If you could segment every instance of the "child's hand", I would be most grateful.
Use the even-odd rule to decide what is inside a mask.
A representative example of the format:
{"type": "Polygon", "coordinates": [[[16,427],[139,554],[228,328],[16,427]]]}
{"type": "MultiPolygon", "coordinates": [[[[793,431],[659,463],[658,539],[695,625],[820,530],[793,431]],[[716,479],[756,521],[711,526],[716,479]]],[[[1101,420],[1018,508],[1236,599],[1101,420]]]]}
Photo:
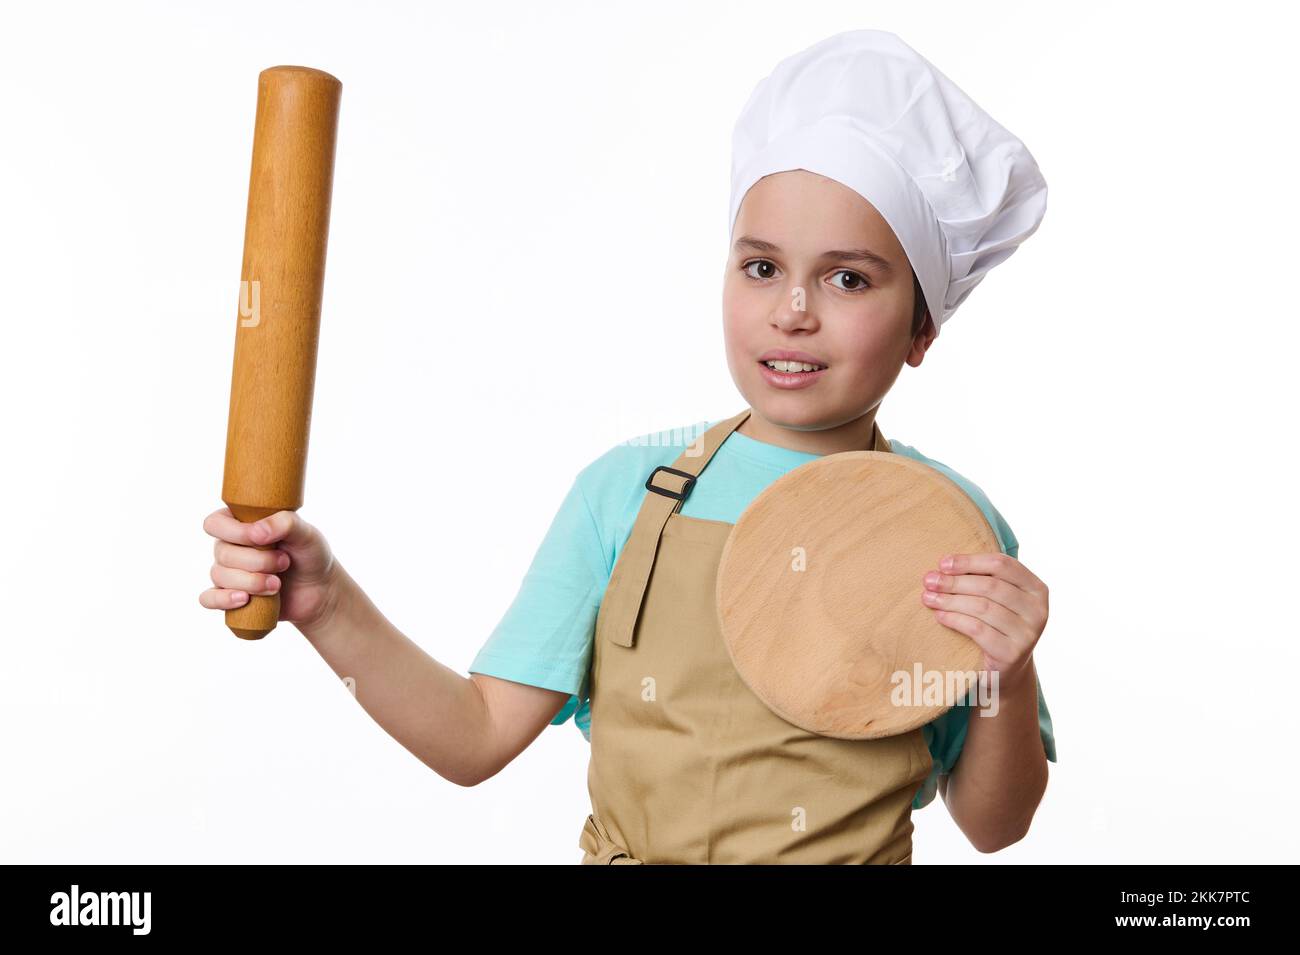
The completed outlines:
{"type": "Polygon", "coordinates": [[[216,586],[202,592],[199,598],[202,607],[225,610],[245,605],[249,594],[280,594],[279,620],[294,623],[300,630],[318,623],[333,605],[337,565],[323,534],[292,511],[282,510],[256,522],[245,523],[238,521],[226,506],[206,516],[203,531],[218,539],[214,546],[215,562],[211,570],[211,580],[216,586]],[[256,547],[279,541],[279,546],[266,551],[256,547]]]}
{"type": "Polygon", "coordinates": [[[1018,560],[1000,552],[950,555],[939,562],[939,570],[926,573],[921,602],[933,609],[940,623],[971,638],[984,650],[986,671],[999,671],[999,682],[1004,688],[1033,673],[1029,665],[1034,648],[1044,630],[1048,616],[1048,587],[1018,560]]]}

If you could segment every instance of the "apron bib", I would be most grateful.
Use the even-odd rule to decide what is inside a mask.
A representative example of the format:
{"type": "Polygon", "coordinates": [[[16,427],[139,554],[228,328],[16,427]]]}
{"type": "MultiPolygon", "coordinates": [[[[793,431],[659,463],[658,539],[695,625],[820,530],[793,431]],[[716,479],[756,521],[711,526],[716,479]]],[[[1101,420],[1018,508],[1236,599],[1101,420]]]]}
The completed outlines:
{"type": "MultiPolygon", "coordinates": [[[[695,480],[724,441],[752,412],[749,408],[704,433],[701,454],[682,453],[670,468],[657,467],[646,480],[647,492],[628,540],[614,568],[598,613],[591,668],[589,789],[592,805],[580,838],[584,864],[749,864],[912,863],[912,800],[933,766],[921,729],[874,740],[842,740],[810,733],[777,716],[744,684],[724,645],[718,618],[715,589],[719,561],[733,523],[681,516],[679,509],[695,480]]],[[[889,442],[875,428],[871,450],[890,452],[889,442]]]]}

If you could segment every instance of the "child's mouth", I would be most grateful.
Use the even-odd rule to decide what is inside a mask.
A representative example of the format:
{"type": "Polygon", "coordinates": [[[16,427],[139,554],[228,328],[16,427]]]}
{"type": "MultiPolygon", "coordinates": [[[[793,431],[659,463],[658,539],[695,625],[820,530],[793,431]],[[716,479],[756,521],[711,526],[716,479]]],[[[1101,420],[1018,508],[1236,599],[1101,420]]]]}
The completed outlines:
{"type": "Polygon", "coordinates": [[[827,370],[826,366],[821,366],[803,362],[769,361],[759,361],[761,374],[767,382],[776,387],[786,389],[795,389],[810,386],[827,370]]]}

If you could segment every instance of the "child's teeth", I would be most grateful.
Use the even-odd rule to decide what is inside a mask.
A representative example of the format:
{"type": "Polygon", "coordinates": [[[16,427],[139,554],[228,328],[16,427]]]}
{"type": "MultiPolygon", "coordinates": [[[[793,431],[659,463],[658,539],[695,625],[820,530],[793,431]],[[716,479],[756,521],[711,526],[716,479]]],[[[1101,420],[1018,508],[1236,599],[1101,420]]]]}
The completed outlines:
{"type": "Polygon", "coordinates": [[[808,372],[819,369],[821,366],[801,362],[791,361],[768,361],[764,363],[774,369],[783,372],[797,372],[801,371],[808,372]]]}

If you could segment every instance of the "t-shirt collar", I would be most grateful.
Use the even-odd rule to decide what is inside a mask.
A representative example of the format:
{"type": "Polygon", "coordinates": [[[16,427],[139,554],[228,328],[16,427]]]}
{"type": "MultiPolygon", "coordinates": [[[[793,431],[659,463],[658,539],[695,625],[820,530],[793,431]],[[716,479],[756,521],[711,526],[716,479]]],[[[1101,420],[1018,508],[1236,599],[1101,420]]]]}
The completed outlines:
{"type": "MultiPolygon", "coordinates": [[[[734,430],[723,443],[724,448],[756,462],[780,470],[786,470],[824,456],[819,454],[794,450],[758,440],[734,430]]],[[[873,422],[873,438],[870,450],[888,453],[892,451],[891,444],[881,431],[877,422],[873,422]]]]}

